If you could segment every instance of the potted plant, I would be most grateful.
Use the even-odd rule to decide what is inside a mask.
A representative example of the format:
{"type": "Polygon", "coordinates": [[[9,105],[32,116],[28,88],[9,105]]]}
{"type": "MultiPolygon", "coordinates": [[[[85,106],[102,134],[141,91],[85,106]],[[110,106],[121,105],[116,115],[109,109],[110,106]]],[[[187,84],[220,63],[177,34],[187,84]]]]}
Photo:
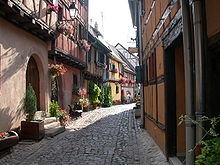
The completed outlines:
{"type": "Polygon", "coordinates": [[[70,118],[69,115],[69,113],[64,109],[58,108],[59,111],[58,116],[60,123],[61,126],[65,126],[70,118]]]}
{"type": "Polygon", "coordinates": [[[0,132],[0,152],[17,144],[19,140],[19,137],[17,133],[13,131],[8,131],[10,132],[0,132]]]}
{"type": "Polygon", "coordinates": [[[44,121],[40,120],[34,120],[34,117],[37,110],[37,99],[33,87],[29,84],[26,91],[25,105],[26,121],[22,121],[21,124],[21,137],[24,139],[28,139],[39,140],[43,138],[45,134],[44,125],[44,121]]]}
{"type": "Polygon", "coordinates": [[[79,102],[83,109],[83,111],[87,111],[89,107],[89,99],[87,98],[81,98],[80,97],[79,102]]]}

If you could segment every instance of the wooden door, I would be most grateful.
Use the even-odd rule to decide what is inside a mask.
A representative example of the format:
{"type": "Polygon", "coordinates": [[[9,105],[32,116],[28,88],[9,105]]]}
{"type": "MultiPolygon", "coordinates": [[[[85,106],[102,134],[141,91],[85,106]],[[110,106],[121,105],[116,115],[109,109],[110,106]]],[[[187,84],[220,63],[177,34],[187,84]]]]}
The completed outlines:
{"type": "Polygon", "coordinates": [[[29,60],[27,68],[26,77],[26,86],[30,83],[32,86],[36,94],[37,100],[37,110],[40,110],[40,89],[39,80],[40,82],[39,76],[39,72],[36,61],[35,61],[33,57],[32,56],[29,60]]]}

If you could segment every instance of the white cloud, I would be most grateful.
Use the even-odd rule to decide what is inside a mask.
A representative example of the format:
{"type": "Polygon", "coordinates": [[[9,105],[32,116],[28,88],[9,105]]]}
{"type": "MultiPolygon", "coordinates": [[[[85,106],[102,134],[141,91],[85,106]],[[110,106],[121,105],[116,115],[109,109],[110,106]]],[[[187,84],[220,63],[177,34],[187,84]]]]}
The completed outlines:
{"type": "Polygon", "coordinates": [[[90,0],[89,3],[89,18],[93,20],[92,26],[93,24],[93,27],[95,22],[98,22],[99,28],[99,29],[102,33],[104,29],[104,36],[105,40],[106,40],[113,45],[117,44],[118,42],[125,46],[126,47],[130,46],[134,46],[135,45],[127,42],[131,42],[130,38],[135,38],[135,31],[132,24],[131,19],[129,8],[127,0],[90,0]],[[102,28],[102,20],[101,13],[103,13],[103,26],[104,28],[102,28]]]}

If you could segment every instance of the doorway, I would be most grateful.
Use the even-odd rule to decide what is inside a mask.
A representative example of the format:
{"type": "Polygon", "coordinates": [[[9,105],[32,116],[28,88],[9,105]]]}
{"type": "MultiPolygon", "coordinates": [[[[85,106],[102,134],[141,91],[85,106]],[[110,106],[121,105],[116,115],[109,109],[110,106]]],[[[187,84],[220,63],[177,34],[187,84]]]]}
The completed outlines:
{"type": "Polygon", "coordinates": [[[179,121],[180,121],[179,118],[181,115],[185,115],[185,83],[184,62],[183,45],[182,41],[182,37],[179,37],[179,38],[175,40],[173,44],[168,48],[166,49],[165,54],[165,61],[166,89],[166,94],[167,126],[167,153],[168,157],[178,156],[180,159],[184,159],[185,155],[185,126],[184,124],[178,125],[179,121]]]}
{"type": "Polygon", "coordinates": [[[26,76],[26,86],[27,88],[28,84],[31,84],[35,92],[37,99],[37,110],[40,111],[40,85],[39,72],[37,64],[34,58],[32,57],[30,57],[27,67],[26,76]]]}

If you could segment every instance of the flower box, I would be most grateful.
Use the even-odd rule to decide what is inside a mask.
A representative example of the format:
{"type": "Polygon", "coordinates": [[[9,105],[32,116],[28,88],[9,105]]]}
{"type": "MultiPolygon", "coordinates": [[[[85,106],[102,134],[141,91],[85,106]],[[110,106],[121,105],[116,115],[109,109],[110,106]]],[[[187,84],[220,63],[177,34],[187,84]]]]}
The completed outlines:
{"type": "Polygon", "coordinates": [[[43,119],[38,121],[22,121],[21,124],[21,137],[24,139],[26,139],[39,140],[43,138],[45,134],[44,123],[43,119]]]}
{"type": "Polygon", "coordinates": [[[18,144],[19,138],[18,134],[16,132],[12,131],[6,133],[8,133],[8,136],[5,137],[0,139],[0,151],[2,151],[11,147],[17,144],[18,144]]]}
{"type": "Polygon", "coordinates": [[[115,73],[119,73],[119,70],[117,69],[112,69],[111,72],[115,73]]]}
{"type": "Polygon", "coordinates": [[[50,14],[53,10],[57,15],[59,11],[59,6],[55,5],[48,5],[47,14],[50,14]]]}

